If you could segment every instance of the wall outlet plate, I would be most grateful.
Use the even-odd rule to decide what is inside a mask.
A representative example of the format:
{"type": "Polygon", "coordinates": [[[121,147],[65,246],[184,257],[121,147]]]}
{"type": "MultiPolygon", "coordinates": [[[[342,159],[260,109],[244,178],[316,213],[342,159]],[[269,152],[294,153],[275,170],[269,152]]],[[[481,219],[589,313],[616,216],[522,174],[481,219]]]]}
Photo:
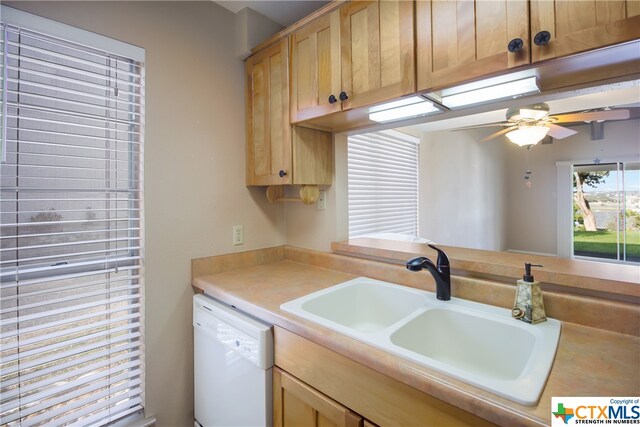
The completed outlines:
{"type": "Polygon", "coordinates": [[[326,190],[323,190],[319,191],[319,196],[317,202],[317,208],[320,210],[326,210],[327,206],[327,201],[326,190]]]}
{"type": "Polygon", "coordinates": [[[233,230],[232,241],[233,245],[240,245],[244,244],[244,236],[243,225],[235,225],[233,226],[233,230]]]}

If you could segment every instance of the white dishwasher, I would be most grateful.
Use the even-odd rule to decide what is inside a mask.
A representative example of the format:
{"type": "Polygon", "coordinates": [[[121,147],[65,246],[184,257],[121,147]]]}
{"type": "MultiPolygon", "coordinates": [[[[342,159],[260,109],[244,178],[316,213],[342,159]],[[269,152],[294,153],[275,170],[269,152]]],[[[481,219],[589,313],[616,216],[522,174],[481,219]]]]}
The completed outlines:
{"type": "Polygon", "coordinates": [[[250,426],[272,426],[272,390],[273,336],[271,326],[258,321],[235,309],[204,295],[195,295],[194,300],[193,315],[194,337],[194,359],[195,427],[250,426]]]}

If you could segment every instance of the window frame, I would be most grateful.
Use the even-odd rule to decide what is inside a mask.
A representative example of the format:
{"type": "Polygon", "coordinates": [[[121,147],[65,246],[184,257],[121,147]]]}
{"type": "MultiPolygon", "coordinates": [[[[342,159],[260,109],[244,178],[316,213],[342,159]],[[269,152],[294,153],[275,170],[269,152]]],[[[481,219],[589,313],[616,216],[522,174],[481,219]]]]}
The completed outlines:
{"type": "MultiPolygon", "coordinates": [[[[83,258],[74,259],[73,263],[77,263],[81,265],[70,267],[60,267],[64,269],[64,275],[51,274],[51,265],[55,268],[55,264],[44,262],[50,266],[46,271],[44,266],[42,271],[36,271],[20,276],[20,281],[36,279],[47,279],[51,282],[60,281],[63,276],[86,273],[86,277],[105,275],[109,270],[113,270],[117,273],[119,269],[129,269],[138,270],[135,287],[139,288],[139,306],[135,313],[136,318],[139,325],[139,338],[136,340],[139,356],[130,355],[131,359],[136,356],[139,361],[136,365],[140,371],[139,378],[134,381],[138,386],[132,384],[132,379],[130,375],[124,378],[129,378],[126,384],[129,390],[139,387],[140,407],[144,408],[145,404],[144,399],[145,394],[144,385],[144,279],[144,178],[144,111],[145,49],[84,30],[67,25],[1,5],[1,12],[0,16],[4,25],[4,32],[2,40],[6,40],[5,36],[10,28],[24,29],[34,34],[39,33],[44,37],[52,39],[59,39],[65,42],[72,43],[77,46],[84,47],[89,51],[101,51],[107,53],[115,58],[126,58],[140,65],[140,104],[137,125],[140,131],[139,144],[135,154],[128,148],[127,170],[129,175],[125,191],[127,195],[122,201],[128,201],[128,205],[125,231],[128,237],[126,241],[126,250],[128,255],[119,260],[111,261],[103,256],[99,258],[95,255],[88,255],[80,254],[83,258]],[[132,217],[129,213],[136,211],[133,222],[137,222],[137,235],[132,234],[132,217]],[[131,207],[131,196],[134,192],[137,196],[135,200],[137,207],[131,207]],[[82,261],[90,261],[92,265],[82,265],[82,261]],[[131,245],[132,239],[137,240],[137,245],[131,245]],[[135,186],[131,185],[133,180],[137,181],[135,186]]],[[[2,153],[2,163],[4,163],[7,150],[7,128],[6,123],[8,115],[7,106],[8,102],[5,101],[7,86],[6,82],[7,70],[6,52],[8,43],[3,43],[2,80],[2,128],[0,132],[0,149],[2,153]]],[[[97,416],[92,411],[86,416],[96,418],[93,422],[109,418],[109,422],[128,418],[142,416],[140,408],[123,410],[114,417],[103,414],[104,410],[112,407],[111,399],[115,396],[111,391],[111,382],[109,382],[108,390],[105,403],[97,409],[97,416]]],[[[2,283],[16,282],[16,290],[18,285],[18,271],[14,275],[10,271],[7,276],[2,278],[2,283]]],[[[105,332],[110,336],[115,329],[112,323],[107,323],[105,332]]],[[[96,406],[97,401],[86,400],[85,405],[90,406],[96,406]]],[[[101,381],[111,381],[109,376],[100,375],[101,381]]],[[[108,308],[104,313],[117,310],[106,303],[108,308]]],[[[10,423],[21,423],[22,415],[10,423]]],[[[123,318],[128,320],[134,313],[127,309],[130,314],[123,318]]],[[[117,244],[114,249],[105,250],[105,254],[112,250],[119,251],[117,244]]],[[[129,282],[133,279],[128,278],[116,280],[129,282]]],[[[88,354],[84,358],[88,357],[90,361],[95,354],[88,354]]],[[[115,212],[114,208],[107,208],[108,213],[115,212]]],[[[98,372],[95,367],[89,372],[94,374],[98,372]]],[[[107,218],[118,218],[107,216],[103,221],[113,221],[107,218]]],[[[20,322],[20,317],[15,317],[16,325],[20,322]]],[[[133,326],[127,323],[128,329],[133,331],[133,326]]],[[[104,353],[109,347],[105,347],[99,351],[104,353]]],[[[110,358],[103,363],[114,363],[110,358]]],[[[130,141],[125,143],[130,147],[134,145],[130,141]]],[[[88,193],[92,190],[88,187],[84,192],[88,193]]],[[[65,257],[61,256],[59,261],[65,261],[65,257]]],[[[83,197],[79,197],[75,200],[83,201],[83,197]]],[[[135,340],[128,340],[131,346],[135,340]]],[[[55,114],[56,108],[49,109],[55,114]]],[[[75,389],[70,386],[68,393],[75,389]]],[[[21,236],[20,232],[16,233],[16,237],[21,236]]],[[[49,300],[45,300],[44,304],[49,304],[49,300]]],[[[131,390],[127,396],[133,396],[131,390]]],[[[47,252],[42,256],[47,259],[47,252]]],[[[44,398],[51,398],[48,393],[44,398]]],[[[15,208],[17,216],[20,211],[15,208]]],[[[113,178],[105,178],[105,182],[113,178]]],[[[66,378],[74,378],[73,374],[66,378]]],[[[70,384],[76,380],[68,380],[70,384]]],[[[89,286],[84,283],[79,286],[89,286]]],[[[128,289],[128,284],[122,287],[128,289]]],[[[104,291],[106,295],[111,290],[104,291]]],[[[116,320],[122,322],[122,317],[116,320]]],[[[16,161],[16,168],[20,163],[16,161]]],[[[17,185],[16,192],[20,191],[17,185]]],[[[54,150],[51,155],[56,155],[54,150]]],[[[62,403],[69,402],[65,399],[62,403]]],[[[112,137],[104,137],[108,140],[112,137]]],[[[112,241],[110,237],[107,243],[112,241]]],[[[63,372],[54,370],[51,372],[63,372]]],[[[79,408],[85,408],[84,404],[79,408]]],[[[42,154],[48,157],[49,154],[42,154]]],[[[17,332],[16,337],[21,333],[17,332]]],[[[58,192],[63,191],[58,188],[58,192]]],[[[16,230],[20,227],[16,225],[16,230]]],[[[15,261],[18,266],[19,261],[15,261]]],[[[131,300],[131,296],[126,297],[131,300]]],[[[88,334],[90,329],[86,329],[88,334]]],[[[127,360],[127,356],[122,359],[127,360]]],[[[56,292],[52,289],[51,293],[56,292]]],[[[120,201],[120,198],[114,199],[120,201]]],[[[38,376],[33,378],[42,378],[38,376]]]]}

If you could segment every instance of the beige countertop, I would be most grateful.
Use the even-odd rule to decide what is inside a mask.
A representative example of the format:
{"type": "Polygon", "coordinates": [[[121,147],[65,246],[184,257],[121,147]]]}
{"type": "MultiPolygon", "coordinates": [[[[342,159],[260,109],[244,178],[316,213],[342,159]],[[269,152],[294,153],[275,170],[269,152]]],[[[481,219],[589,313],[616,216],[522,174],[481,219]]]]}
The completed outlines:
{"type": "Polygon", "coordinates": [[[280,304],[313,292],[356,277],[352,274],[287,260],[275,260],[264,264],[195,277],[191,284],[207,294],[250,314],[286,329],[433,396],[500,425],[549,425],[551,418],[551,396],[640,396],[640,338],[570,323],[563,322],[559,346],[553,367],[538,406],[526,407],[449,377],[436,371],[405,360],[280,310],[280,304]]]}

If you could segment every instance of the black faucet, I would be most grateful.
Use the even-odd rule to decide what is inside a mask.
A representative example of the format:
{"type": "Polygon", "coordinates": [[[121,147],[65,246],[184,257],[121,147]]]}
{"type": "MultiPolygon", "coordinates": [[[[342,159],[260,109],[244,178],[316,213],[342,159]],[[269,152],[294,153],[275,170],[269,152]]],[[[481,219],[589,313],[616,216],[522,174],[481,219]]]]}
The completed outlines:
{"type": "Polygon", "coordinates": [[[451,299],[450,278],[450,265],[449,260],[445,252],[430,244],[427,245],[438,252],[437,265],[434,265],[432,261],[425,257],[420,257],[409,260],[406,264],[407,269],[415,272],[420,271],[425,268],[431,273],[436,283],[436,297],[440,300],[447,301],[451,299]]]}

